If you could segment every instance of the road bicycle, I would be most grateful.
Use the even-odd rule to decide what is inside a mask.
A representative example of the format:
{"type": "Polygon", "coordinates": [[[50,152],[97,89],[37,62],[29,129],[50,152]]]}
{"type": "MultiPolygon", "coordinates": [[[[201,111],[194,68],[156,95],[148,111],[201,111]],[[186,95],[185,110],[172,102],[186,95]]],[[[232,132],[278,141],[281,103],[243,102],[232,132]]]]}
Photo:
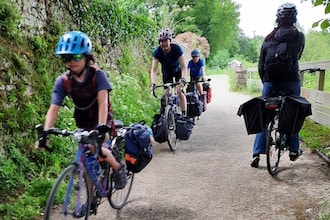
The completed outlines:
{"type": "MultiPolygon", "coordinates": [[[[290,95],[290,91],[273,91],[270,97],[266,97],[264,106],[267,111],[267,115],[268,119],[267,118],[266,133],[266,154],[267,169],[269,173],[273,176],[277,174],[281,156],[290,148],[286,145],[287,139],[287,134],[280,132],[279,127],[280,120],[282,112],[282,107],[286,97],[290,95]]],[[[307,71],[311,73],[321,70],[318,68],[310,68],[299,71],[302,73],[307,71]]]]}
{"type": "MultiPolygon", "coordinates": [[[[180,82],[174,82],[172,83],[167,83],[159,85],[156,85],[155,88],[159,88],[161,87],[168,90],[168,94],[165,99],[167,98],[167,103],[164,110],[164,117],[165,117],[164,121],[165,125],[164,126],[166,130],[166,136],[167,142],[171,151],[176,151],[177,148],[179,143],[179,139],[177,137],[175,132],[176,126],[176,114],[178,114],[178,103],[179,105],[178,99],[178,95],[173,91],[180,82]]],[[[157,98],[157,97],[154,90],[153,92],[153,96],[157,98]]]]}
{"type": "MultiPolygon", "coordinates": [[[[42,125],[37,125],[36,127],[38,134],[40,146],[49,150],[45,142],[50,135],[59,135],[72,138],[77,142],[78,147],[76,153],[75,160],[67,167],[61,173],[54,184],[49,194],[44,215],[44,219],[71,219],[81,217],[88,219],[89,215],[94,214],[96,215],[98,206],[107,199],[113,209],[122,209],[126,204],[132,188],[134,177],[134,173],[128,170],[127,179],[127,184],[123,189],[116,188],[115,181],[113,174],[114,172],[110,164],[102,159],[104,156],[100,150],[107,132],[112,133],[111,128],[106,125],[102,126],[95,130],[87,131],[80,129],[73,131],[63,129],[55,128],[44,130],[42,125]],[[93,190],[88,184],[91,180],[93,184],[93,190]]],[[[112,137],[109,147],[117,161],[123,160],[125,152],[125,140],[124,136],[127,131],[128,127],[124,127],[121,121],[116,121],[115,125],[117,133],[116,137],[112,137]]]]}

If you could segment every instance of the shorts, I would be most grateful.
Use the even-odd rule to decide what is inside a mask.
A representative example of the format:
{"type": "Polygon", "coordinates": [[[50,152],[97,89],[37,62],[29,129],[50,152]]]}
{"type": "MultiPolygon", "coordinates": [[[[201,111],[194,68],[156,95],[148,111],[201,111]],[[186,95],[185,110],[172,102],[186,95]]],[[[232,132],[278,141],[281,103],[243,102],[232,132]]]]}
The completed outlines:
{"type": "Polygon", "coordinates": [[[203,78],[202,76],[191,76],[190,79],[192,82],[197,82],[198,81],[202,82],[203,78]]]}
{"type": "Polygon", "coordinates": [[[167,75],[163,74],[163,81],[164,85],[166,83],[171,83],[173,82],[173,78],[175,78],[175,82],[179,82],[180,78],[181,80],[181,74],[182,76],[181,72],[176,72],[176,73],[169,75],[167,75]]]}

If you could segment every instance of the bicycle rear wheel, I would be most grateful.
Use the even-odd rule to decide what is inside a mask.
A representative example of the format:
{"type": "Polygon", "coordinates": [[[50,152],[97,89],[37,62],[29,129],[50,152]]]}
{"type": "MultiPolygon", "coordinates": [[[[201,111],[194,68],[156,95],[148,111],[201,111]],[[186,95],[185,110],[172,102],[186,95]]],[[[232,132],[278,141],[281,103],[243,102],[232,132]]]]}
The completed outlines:
{"type": "Polygon", "coordinates": [[[277,173],[280,160],[281,152],[281,150],[277,142],[277,141],[280,137],[280,135],[276,128],[274,127],[274,123],[273,121],[268,124],[266,134],[266,143],[267,163],[267,169],[270,175],[274,176],[277,173]]]}
{"type": "Polygon", "coordinates": [[[84,219],[88,219],[89,213],[87,210],[89,210],[89,190],[88,185],[84,177],[83,170],[81,170],[77,164],[71,164],[62,172],[56,181],[52,188],[47,201],[46,209],[44,215],[44,219],[49,220],[73,219],[78,217],[84,217],[84,219]],[[83,204],[84,205],[88,206],[84,209],[85,213],[81,213],[83,204]]]}
{"type": "MultiPolygon", "coordinates": [[[[134,178],[134,174],[130,170],[127,175],[127,182],[126,186],[122,189],[116,189],[114,180],[111,174],[111,182],[110,180],[111,185],[110,187],[111,191],[108,197],[108,200],[111,206],[115,209],[119,209],[123,208],[126,204],[132,188],[134,178]]],[[[125,149],[125,138],[121,136],[117,136],[116,145],[114,148],[113,154],[114,154],[118,162],[119,161],[124,159],[125,149]]],[[[111,172],[113,172],[113,170],[111,167],[111,172]]]]}
{"type": "Polygon", "coordinates": [[[128,198],[130,194],[133,184],[134,177],[134,173],[130,171],[128,171],[127,178],[127,182],[126,186],[122,189],[117,189],[114,187],[115,183],[113,178],[111,178],[111,192],[108,198],[108,200],[112,208],[113,207],[115,209],[120,209],[124,207],[127,203],[128,198]]]}
{"type": "Polygon", "coordinates": [[[179,139],[177,139],[175,131],[176,127],[175,118],[175,113],[170,105],[167,105],[165,109],[165,121],[164,119],[165,124],[167,141],[171,151],[175,151],[177,149],[179,141],[179,139]]]}

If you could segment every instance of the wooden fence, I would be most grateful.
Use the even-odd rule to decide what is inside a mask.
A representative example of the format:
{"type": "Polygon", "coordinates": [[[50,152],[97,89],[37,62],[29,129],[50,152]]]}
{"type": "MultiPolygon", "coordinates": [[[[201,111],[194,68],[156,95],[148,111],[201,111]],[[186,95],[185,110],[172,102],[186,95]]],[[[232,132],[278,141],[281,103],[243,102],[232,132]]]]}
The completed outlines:
{"type": "MultiPolygon", "coordinates": [[[[304,97],[309,100],[312,105],[312,112],[313,114],[309,117],[314,121],[325,126],[330,127],[330,92],[324,92],[325,78],[326,70],[330,70],[330,61],[318,61],[320,62],[299,63],[300,70],[311,68],[317,68],[321,69],[315,73],[318,74],[317,80],[318,80],[317,84],[317,88],[316,90],[304,88],[303,85],[304,73],[301,74],[302,89],[301,94],[304,97]]],[[[252,68],[247,70],[249,72],[256,72],[258,68],[252,68]]]]}

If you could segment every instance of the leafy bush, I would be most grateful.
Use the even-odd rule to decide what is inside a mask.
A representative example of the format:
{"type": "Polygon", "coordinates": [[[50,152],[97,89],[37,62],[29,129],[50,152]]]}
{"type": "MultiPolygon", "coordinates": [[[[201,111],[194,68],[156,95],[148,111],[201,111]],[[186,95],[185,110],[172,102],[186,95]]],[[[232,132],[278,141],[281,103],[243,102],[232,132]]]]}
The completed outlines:
{"type": "Polygon", "coordinates": [[[19,28],[20,17],[16,7],[17,6],[12,4],[12,1],[8,0],[3,0],[1,1],[0,2],[0,35],[8,39],[12,39],[16,38],[16,41],[19,35],[19,31],[18,26],[19,28]]]}

